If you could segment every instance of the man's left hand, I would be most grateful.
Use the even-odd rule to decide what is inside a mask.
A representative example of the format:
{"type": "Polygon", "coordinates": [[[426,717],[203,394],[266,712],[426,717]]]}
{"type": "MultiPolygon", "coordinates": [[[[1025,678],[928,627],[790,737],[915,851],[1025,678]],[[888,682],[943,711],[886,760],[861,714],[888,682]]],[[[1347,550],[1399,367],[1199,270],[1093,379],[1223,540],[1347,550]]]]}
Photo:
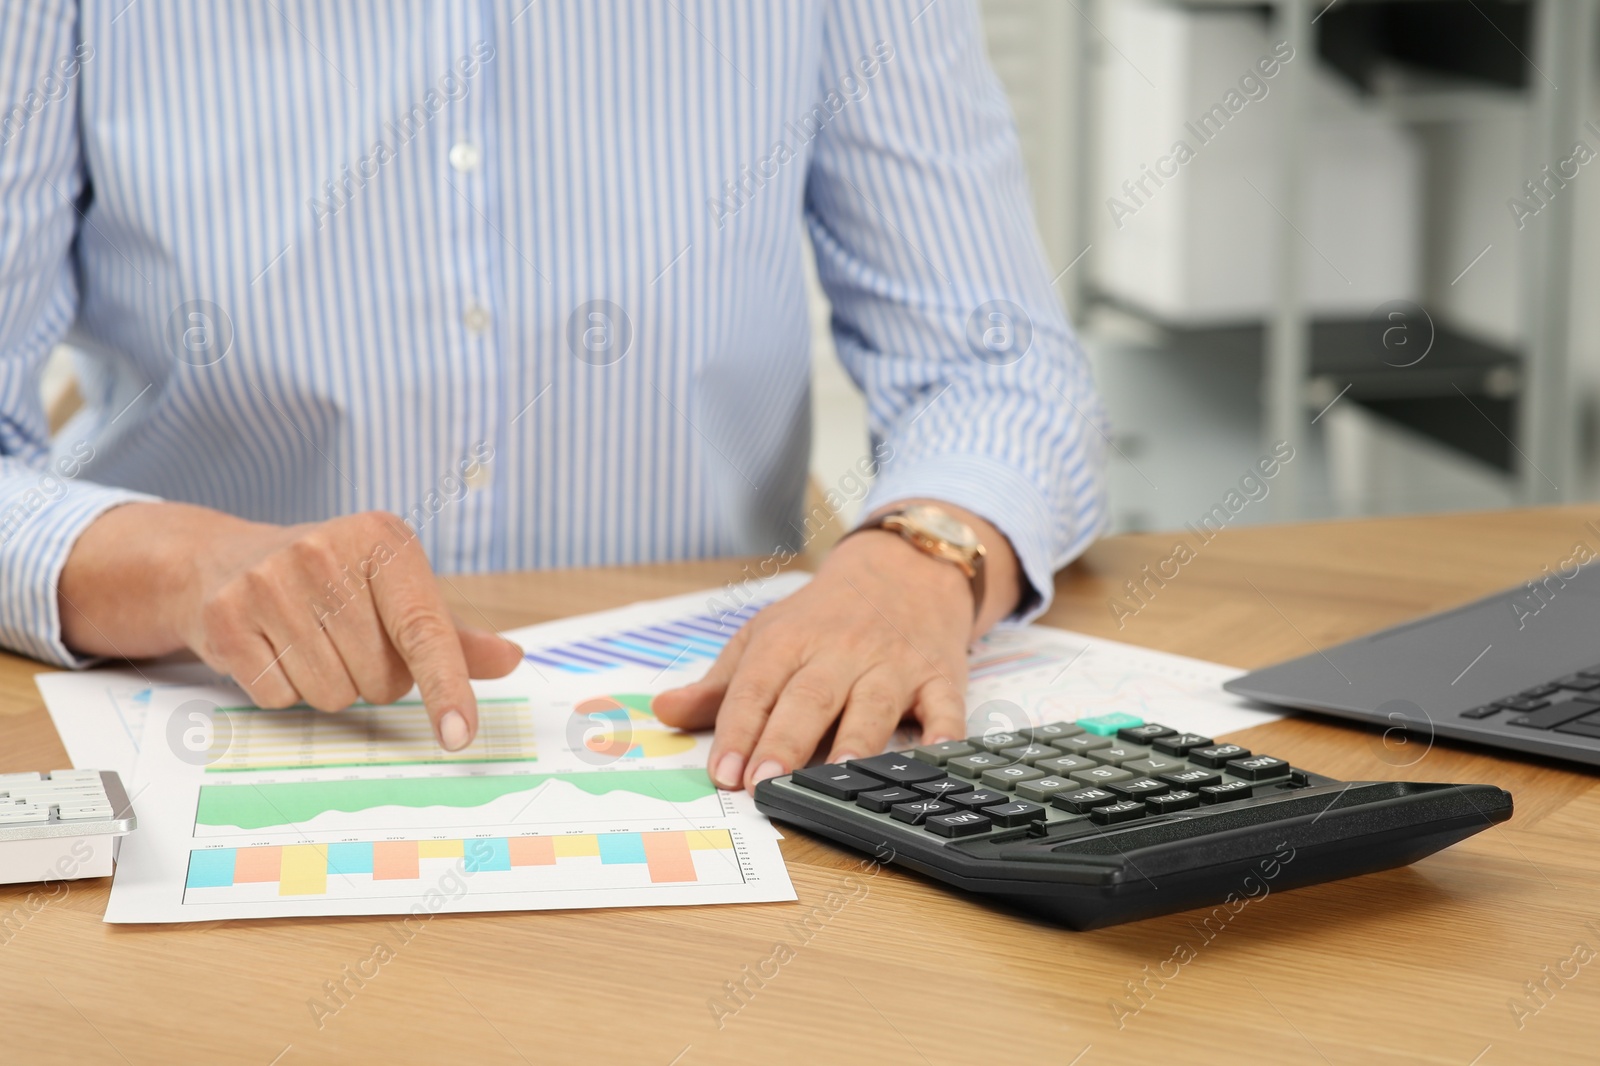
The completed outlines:
{"type": "Polygon", "coordinates": [[[803,766],[837,722],[827,762],[879,754],[908,710],[920,723],[924,744],[965,736],[967,650],[970,640],[1015,606],[1019,579],[1016,561],[1005,538],[982,520],[947,507],[974,526],[987,549],[988,601],[975,624],[971,582],[955,564],[925,555],[892,531],[865,530],[838,543],[806,587],[761,611],[738,631],[701,681],[658,695],[653,706],[661,722],[685,730],[717,725],[708,768],[718,786],[737,789],[803,766]]]}

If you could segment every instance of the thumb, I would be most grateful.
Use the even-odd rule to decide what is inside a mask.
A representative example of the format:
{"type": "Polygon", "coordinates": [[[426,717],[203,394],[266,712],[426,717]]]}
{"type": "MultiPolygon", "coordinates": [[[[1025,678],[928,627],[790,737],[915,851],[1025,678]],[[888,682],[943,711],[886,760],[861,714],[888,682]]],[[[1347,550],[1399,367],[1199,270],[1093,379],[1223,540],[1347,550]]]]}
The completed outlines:
{"type": "Polygon", "coordinates": [[[523,652],[521,647],[491,632],[465,624],[458,619],[455,624],[469,676],[475,679],[500,678],[510,673],[522,662],[523,652]]]}

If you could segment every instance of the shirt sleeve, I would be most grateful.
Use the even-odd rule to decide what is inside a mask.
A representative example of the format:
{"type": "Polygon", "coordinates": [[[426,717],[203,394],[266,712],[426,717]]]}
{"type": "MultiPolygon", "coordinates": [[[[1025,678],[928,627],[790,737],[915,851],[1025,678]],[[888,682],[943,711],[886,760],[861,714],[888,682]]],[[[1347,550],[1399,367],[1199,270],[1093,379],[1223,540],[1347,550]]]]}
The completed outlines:
{"type": "Polygon", "coordinates": [[[94,56],[78,42],[76,4],[66,0],[8,0],[0,6],[0,202],[0,486],[0,646],[60,665],[82,664],[62,642],[57,585],[68,555],[81,532],[110,506],[150,497],[90,483],[94,450],[86,441],[53,454],[40,387],[41,370],[52,348],[64,338],[77,311],[78,295],[71,254],[86,191],[77,130],[78,74],[94,56]]]}
{"type": "Polygon", "coordinates": [[[1087,361],[1070,329],[1037,237],[1017,135],[1005,95],[986,58],[976,9],[964,0],[853,3],[837,0],[824,30],[821,105],[807,125],[822,119],[808,176],[806,210],[822,283],[832,303],[835,343],[846,369],[865,392],[880,470],[863,512],[913,496],[941,499],[981,515],[1009,537],[1030,586],[1015,617],[1026,621],[1049,606],[1054,571],[1081,553],[1104,527],[1105,427],[1087,361]]]}

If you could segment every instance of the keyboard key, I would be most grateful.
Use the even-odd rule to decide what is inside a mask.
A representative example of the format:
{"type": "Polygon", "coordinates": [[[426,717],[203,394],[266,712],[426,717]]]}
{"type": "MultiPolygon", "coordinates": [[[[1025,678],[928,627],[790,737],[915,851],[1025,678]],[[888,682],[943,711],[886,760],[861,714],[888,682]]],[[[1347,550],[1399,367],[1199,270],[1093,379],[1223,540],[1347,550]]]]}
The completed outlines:
{"type": "Polygon", "coordinates": [[[1145,803],[1135,800],[1127,799],[1116,803],[1094,808],[1089,813],[1090,820],[1096,824],[1105,825],[1119,824],[1143,818],[1146,813],[1145,803]]]}
{"type": "Polygon", "coordinates": [[[1100,764],[1087,757],[1075,755],[1064,755],[1055,758],[1042,760],[1034,764],[1039,769],[1051,774],[1066,775],[1075,770],[1088,768],[1100,764]]]}
{"type": "Polygon", "coordinates": [[[1028,743],[1026,738],[1015,732],[996,732],[981,736],[969,737],[966,742],[976,748],[991,752],[998,752],[1005,748],[1012,747],[1028,743]]]}
{"type": "Polygon", "coordinates": [[[1138,774],[1154,776],[1183,769],[1187,766],[1183,760],[1172,757],[1156,754],[1152,754],[1142,759],[1138,759],[1123,763],[1122,767],[1138,774]]]}
{"type": "Polygon", "coordinates": [[[1250,750],[1234,744],[1220,744],[1191,750],[1187,756],[1191,762],[1210,768],[1221,768],[1232,759],[1246,757],[1252,754],[1250,750]]]}
{"type": "Polygon", "coordinates": [[[1130,726],[1119,729],[1117,735],[1120,740],[1132,743],[1147,743],[1161,737],[1175,735],[1176,731],[1168,727],[1155,723],[1147,723],[1136,726],[1130,726]]]}
{"type": "Polygon", "coordinates": [[[1481,719],[1490,717],[1505,709],[1496,704],[1487,704],[1461,712],[1462,717],[1470,719],[1481,719]]]}
{"type": "Polygon", "coordinates": [[[948,761],[946,768],[952,774],[971,779],[975,779],[988,770],[1001,766],[1010,765],[1011,761],[1008,757],[997,753],[979,752],[969,756],[954,758],[948,761]]]}
{"type": "Polygon", "coordinates": [[[1084,731],[1078,726],[1065,722],[1056,722],[1022,729],[1016,731],[1034,743],[1052,743],[1057,739],[1065,739],[1082,734],[1084,731]]]}
{"type": "Polygon", "coordinates": [[[1545,699],[1514,697],[1494,701],[1506,709],[1524,712],[1531,712],[1549,706],[1550,701],[1545,699]]]}
{"type": "Polygon", "coordinates": [[[890,810],[891,818],[914,825],[921,825],[928,817],[956,812],[957,808],[948,803],[931,799],[922,799],[895,805],[890,810]]]}
{"type": "Polygon", "coordinates": [[[1148,796],[1159,795],[1170,791],[1170,785],[1149,777],[1137,777],[1126,781],[1107,784],[1105,788],[1123,798],[1142,799],[1148,796]]]}
{"type": "Polygon", "coordinates": [[[855,800],[856,805],[876,813],[887,813],[892,806],[901,803],[915,801],[925,798],[922,794],[905,787],[897,786],[858,794],[855,800]]]}
{"type": "Polygon", "coordinates": [[[894,784],[907,786],[922,781],[932,780],[945,776],[938,767],[916,760],[908,754],[892,752],[871,757],[852,760],[846,764],[849,768],[877,777],[894,784]]]}
{"type": "Polygon", "coordinates": [[[1029,744],[1003,749],[1001,753],[1008,756],[1017,761],[1032,766],[1044,759],[1060,757],[1062,753],[1056,748],[1041,744],[1029,744]]]}
{"type": "Polygon", "coordinates": [[[1048,776],[1043,771],[1020,764],[1015,764],[985,771],[980,779],[983,784],[996,789],[1011,789],[1019,782],[1035,780],[1048,776]]]}
{"type": "Polygon", "coordinates": [[[1184,789],[1178,789],[1159,796],[1146,797],[1144,801],[1151,813],[1162,814],[1192,809],[1198,807],[1202,797],[1195,791],[1184,789]]]}
{"type": "Polygon", "coordinates": [[[1600,715],[1594,715],[1568,722],[1556,727],[1556,732],[1592,738],[1600,739],[1600,715]]]}
{"type": "Polygon", "coordinates": [[[1052,746],[1057,748],[1065,754],[1080,755],[1085,755],[1092,751],[1113,746],[1114,742],[1110,737],[1101,736],[1093,734],[1085,734],[1055,742],[1052,746]]]}
{"type": "Polygon", "coordinates": [[[1160,779],[1176,787],[1197,790],[1206,786],[1220,784],[1222,780],[1220,773],[1202,768],[1190,768],[1157,775],[1160,779]]]}
{"type": "Polygon", "coordinates": [[[28,824],[48,821],[50,813],[48,806],[35,806],[28,804],[0,803],[0,825],[28,824]]]}
{"type": "Polygon", "coordinates": [[[1120,712],[1112,712],[1102,715],[1078,719],[1076,724],[1089,733],[1105,737],[1114,736],[1120,729],[1144,725],[1143,720],[1135,716],[1120,712]]]}
{"type": "Polygon", "coordinates": [[[913,756],[918,760],[942,767],[952,758],[973,754],[978,749],[962,741],[952,741],[936,744],[919,746],[913,750],[913,756]]]}
{"type": "Polygon", "coordinates": [[[1286,761],[1269,756],[1259,754],[1248,757],[1229,761],[1224,768],[1229,773],[1237,777],[1252,781],[1261,781],[1288,775],[1291,768],[1286,761]]]}
{"type": "Polygon", "coordinates": [[[1074,792],[1060,793],[1052,798],[1051,803],[1058,808],[1080,814],[1086,813],[1096,807],[1119,802],[1120,798],[1105,788],[1095,787],[1081,788],[1074,792]]]}
{"type": "Polygon", "coordinates": [[[1230,781],[1215,785],[1204,786],[1199,789],[1202,803],[1211,804],[1241,799],[1250,798],[1253,791],[1251,783],[1243,781],[1230,781]]]}
{"type": "Polygon", "coordinates": [[[1074,771],[1068,776],[1087,785],[1103,785],[1130,779],[1136,776],[1123,768],[1101,765],[1074,771]]]}
{"type": "Polygon", "coordinates": [[[1014,801],[1010,803],[983,808],[982,812],[1000,826],[1009,828],[1045,819],[1047,815],[1046,809],[1038,804],[1025,801],[1014,801]]]}
{"type": "Polygon", "coordinates": [[[958,809],[975,810],[1009,802],[1012,798],[1000,790],[981,788],[973,791],[946,796],[943,801],[951,804],[958,809]]]}
{"type": "Polygon", "coordinates": [[[1556,683],[1562,688],[1577,691],[1590,691],[1600,687],[1600,678],[1588,676],[1583,674],[1574,674],[1558,679],[1556,683]]]}
{"type": "Polygon", "coordinates": [[[989,818],[981,814],[965,811],[959,811],[954,813],[935,815],[926,819],[924,825],[925,830],[944,837],[955,838],[977,835],[987,832],[992,824],[989,818]]]}
{"type": "Polygon", "coordinates": [[[1156,752],[1169,756],[1184,757],[1190,750],[1211,745],[1213,741],[1211,738],[1191,733],[1181,733],[1176,735],[1158,738],[1151,743],[1156,752]]]}
{"type": "Polygon", "coordinates": [[[942,779],[917,783],[911,787],[918,793],[935,798],[944,798],[945,796],[972,790],[973,786],[963,781],[947,777],[942,779]]]}
{"type": "Polygon", "coordinates": [[[1554,693],[1564,686],[1551,682],[1547,682],[1525,689],[1518,693],[1519,698],[1539,699],[1554,693]]]}
{"type": "Polygon", "coordinates": [[[851,801],[862,792],[884,788],[885,782],[869,775],[860,773],[838,764],[825,764],[818,766],[796,770],[791,777],[794,783],[835,799],[851,801]]]}
{"type": "Polygon", "coordinates": [[[1056,794],[1065,791],[1074,791],[1082,788],[1081,783],[1068,778],[1051,776],[1016,784],[1015,793],[1018,798],[1042,803],[1047,802],[1056,794]]]}
{"type": "Polygon", "coordinates": [[[1509,724],[1531,728],[1548,730],[1600,710],[1600,706],[1596,702],[1573,698],[1511,719],[1509,724]]]}
{"type": "Polygon", "coordinates": [[[1130,761],[1146,757],[1150,754],[1149,749],[1127,744],[1119,744],[1111,747],[1093,750],[1089,757],[1100,763],[1120,766],[1130,761]]]}
{"type": "Polygon", "coordinates": [[[112,818],[112,808],[107,804],[89,806],[59,807],[57,813],[58,819],[62,821],[91,820],[106,820],[112,818]]]}

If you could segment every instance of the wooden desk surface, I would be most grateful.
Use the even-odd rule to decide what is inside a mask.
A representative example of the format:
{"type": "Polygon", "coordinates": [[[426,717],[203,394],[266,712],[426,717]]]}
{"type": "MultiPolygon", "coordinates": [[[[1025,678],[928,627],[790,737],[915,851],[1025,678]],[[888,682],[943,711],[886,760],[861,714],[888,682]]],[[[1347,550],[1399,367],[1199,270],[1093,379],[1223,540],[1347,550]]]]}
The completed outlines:
{"type": "MultiPolygon", "coordinates": [[[[1373,733],[1303,717],[1250,729],[1243,742],[1337,777],[1491,781],[1516,794],[1515,819],[1411,868],[1265,897],[1208,941],[1180,915],[1080,935],[979,907],[907,874],[884,868],[806,944],[790,927],[857,868],[857,857],[791,830],[783,848],[801,900],[785,904],[436,917],[319,1029],[307,1002],[393,935],[385,918],[332,918],[117,928],[101,923],[109,884],[82,881],[33,911],[27,886],[0,889],[0,920],[21,910],[22,920],[0,931],[0,1061],[23,1063],[284,1063],[355,1061],[418,1063],[957,1063],[979,1058],[1082,1066],[1123,1061],[1478,1064],[1595,1062],[1600,998],[1600,927],[1600,792],[1595,775],[1529,759],[1500,759],[1440,741],[1414,766],[1400,767],[1373,733]],[[719,1028],[709,1006],[781,942],[795,955],[719,1028]],[[1111,1003],[1135,1004],[1126,986],[1152,972],[1170,975],[1142,1011],[1117,1025],[1111,1003]],[[1183,944],[1193,957],[1175,971],[1169,961],[1183,944]]],[[[1102,543],[1061,576],[1052,624],[1249,668],[1507,587],[1600,538],[1583,526],[1600,508],[1567,508],[1227,531],[1119,631],[1106,604],[1127,577],[1171,552],[1171,535],[1122,536],[1102,543]]],[[[461,609],[503,628],[721,583],[737,575],[739,560],[641,568],[454,579],[461,609]]],[[[0,662],[1,771],[53,768],[67,761],[30,678],[38,666],[9,657],[0,662]]]]}

